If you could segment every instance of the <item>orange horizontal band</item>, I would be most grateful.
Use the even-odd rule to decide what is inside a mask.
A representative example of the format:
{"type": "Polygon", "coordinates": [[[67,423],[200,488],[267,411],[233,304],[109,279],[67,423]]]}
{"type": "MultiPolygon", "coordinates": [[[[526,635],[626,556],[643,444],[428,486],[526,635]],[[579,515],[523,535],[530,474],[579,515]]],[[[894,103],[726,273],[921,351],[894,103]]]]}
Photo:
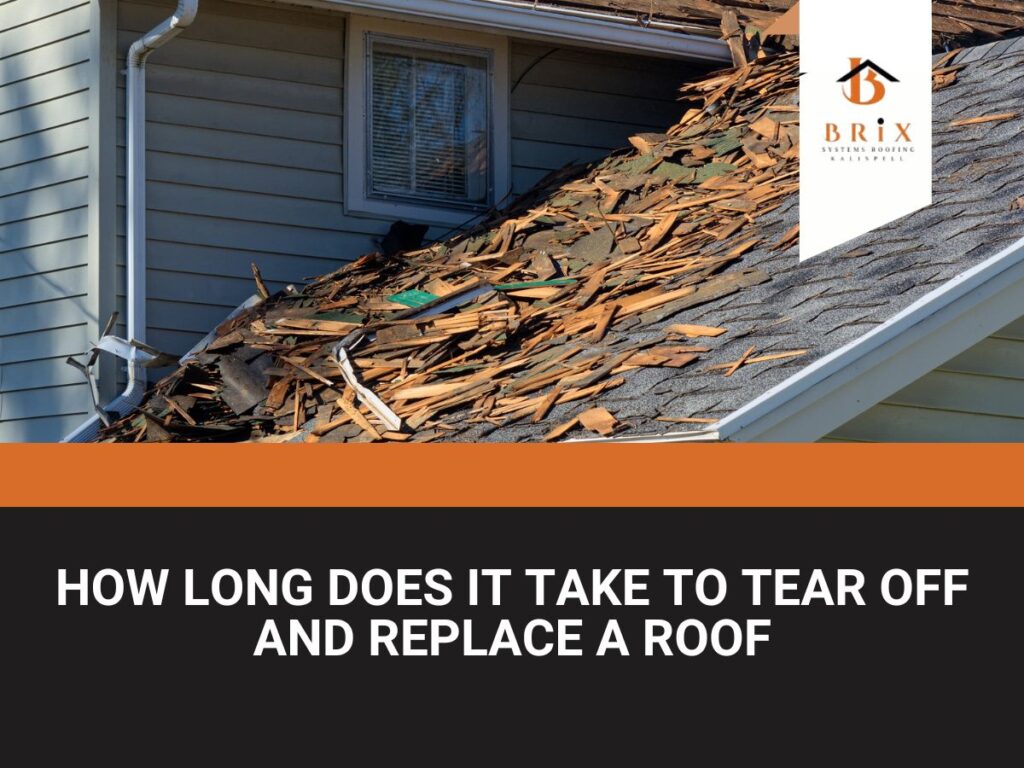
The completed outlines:
{"type": "Polygon", "coordinates": [[[801,506],[1024,506],[1024,445],[470,445],[248,445],[0,445],[0,463],[4,480],[0,503],[6,506],[88,506],[92,507],[201,506],[250,507],[299,506],[361,507],[370,506],[422,507],[801,506]]]}

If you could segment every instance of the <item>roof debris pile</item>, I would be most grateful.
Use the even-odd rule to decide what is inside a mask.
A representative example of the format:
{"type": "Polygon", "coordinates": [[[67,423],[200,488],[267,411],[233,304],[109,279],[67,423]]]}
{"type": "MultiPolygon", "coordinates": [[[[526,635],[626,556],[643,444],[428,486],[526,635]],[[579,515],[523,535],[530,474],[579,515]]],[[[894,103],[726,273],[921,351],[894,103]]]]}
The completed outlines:
{"type": "MultiPolygon", "coordinates": [[[[520,419],[541,423],[558,404],[583,401],[624,383],[627,372],[645,367],[683,368],[697,363],[723,329],[694,327],[672,321],[688,309],[769,280],[765,273],[736,264],[759,242],[755,221],[798,186],[797,59],[789,55],[718,75],[682,89],[683,100],[695,104],[668,133],[634,136],[633,147],[590,167],[557,172],[499,218],[454,239],[396,257],[368,254],[298,291],[273,296],[222,324],[209,344],[156,386],[137,412],[108,428],[100,439],[121,441],[296,440],[434,440],[482,423],[497,426],[520,419]],[[617,331],[639,327],[650,330],[649,341],[624,343],[617,331]]],[[[606,435],[628,428],[605,412],[579,418],[582,427],[606,435]]],[[[797,236],[795,228],[776,245],[787,248],[797,236]]],[[[575,422],[550,433],[552,440],[576,426],[575,422]]]]}
{"type": "MultiPolygon", "coordinates": [[[[260,300],[224,322],[182,366],[155,386],[139,409],[101,433],[105,441],[384,441],[479,440],[500,427],[523,425],[548,440],[589,435],[612,436],[641,427],[595,404],[644,370],[659,369],[674,376],[711,375],[731,382],[749,367],[806,362],[807,348],[743,346],[743,355],[728,352],[744,335],[698,317],[702,307],[771,281],[769,274],[743,260],[755,250],[782,253],[797,243],[798,228],[761,227],[798,190],[798,58],[787,54],[718,74],[682,89],[683,102],[692,105],[667,133],[635,135],[632,151],[620,151],[596,165],[559,171],[500,216],[470,232],[420,250],[388,256],[372,252],[303,288],[270,295],[255,269],[260,300]]],[[[954,83],[961,67],[948,65],[955,52],[936,63],[936,89],[954,83]]],[[[715,419],[664,416],[655,421],[706,425],[715,419]]]]}
{"type": "MultiPolygon", "coordinates": [[[[734,12],[742,26],[763,30],[795,4],[796,0],[540,0],[538,6],[565,6],[594,11],[618,13],[625,18],[643,23],[670,21],[684,25],[687,32],[717,37],[719,23],[725,13],[734,12]]],[[[933,37],[937,51],[950,42],[968,43],[974,41],[1001,37],[1024,29],[1024,4],[1017,0],[933,0],[933,37]]]]}

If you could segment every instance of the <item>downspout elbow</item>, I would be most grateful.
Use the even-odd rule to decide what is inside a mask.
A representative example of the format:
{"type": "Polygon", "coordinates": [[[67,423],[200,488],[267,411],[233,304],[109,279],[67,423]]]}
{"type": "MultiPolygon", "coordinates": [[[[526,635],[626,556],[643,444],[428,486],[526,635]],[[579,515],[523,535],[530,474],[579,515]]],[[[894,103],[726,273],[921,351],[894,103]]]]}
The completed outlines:
{"type": "Polygon", "coordinates": [[[133,44],[130,49],[127,57],[129,68],[141,68],[150,54],[175,37],[192,24],[197,15],[199,0],[180,0],[174,13],[163,22],[151,30],[133,44]]]}

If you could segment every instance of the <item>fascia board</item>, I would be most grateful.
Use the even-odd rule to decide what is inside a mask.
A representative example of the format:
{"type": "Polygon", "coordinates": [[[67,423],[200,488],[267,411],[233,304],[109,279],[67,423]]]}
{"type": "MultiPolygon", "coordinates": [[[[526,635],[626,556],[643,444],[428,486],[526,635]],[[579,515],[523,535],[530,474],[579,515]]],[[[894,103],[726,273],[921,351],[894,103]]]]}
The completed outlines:
{"type": "Polygon", "coordinates": [[[474,28],[507,35],[563,41],[580,45],[658,56],[731,64],[732,59],[725,41],[703,36],[685,33],[674,28],[628,23],[597,14],[571,13],[551,10],[516,0],[481,2],[477,0],[286,0],[288,4],[325,8],[336,8],[352,12],[433,23],[474,28]]]}

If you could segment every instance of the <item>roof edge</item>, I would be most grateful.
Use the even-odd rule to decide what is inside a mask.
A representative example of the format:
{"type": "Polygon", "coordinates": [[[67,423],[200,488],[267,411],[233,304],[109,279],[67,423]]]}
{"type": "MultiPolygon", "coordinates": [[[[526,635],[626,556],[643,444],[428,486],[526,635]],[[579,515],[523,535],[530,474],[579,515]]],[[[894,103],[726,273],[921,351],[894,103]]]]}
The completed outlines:
{"type": "Polygon", "coordinates": [[[806,367],[715,425],[723,441],[813,441],[821,438],[1017,318],[1024,309],[1024,237],[993,257],[949,280],[868,333],[806,367]]]}
{"type": "Polygon", "coordinates": [[[418,21],[466,26],[504,34],[562,40],[579,44],[598,44],[603,47],[655,56],[664,56],[732,65],[732,60],[726,41],[687,32],[687,25],[661,21],[644,24],[615,14],[556,7],[525,0],[402,0],[279,0],[288,4],[341,9],[353,12],[402,18],[415,17],[418,21]]]}
{"type": "Polygon", "coordinates": [[[717,443],[722,441],[719,433],[715,428],[681,432],[677,431],[658,435],[652,434],[623,435],[608,437],[582,438],[563,441],[563,444],[598,443],[630,443],[637,444],[697,442],[717,443]]]}

